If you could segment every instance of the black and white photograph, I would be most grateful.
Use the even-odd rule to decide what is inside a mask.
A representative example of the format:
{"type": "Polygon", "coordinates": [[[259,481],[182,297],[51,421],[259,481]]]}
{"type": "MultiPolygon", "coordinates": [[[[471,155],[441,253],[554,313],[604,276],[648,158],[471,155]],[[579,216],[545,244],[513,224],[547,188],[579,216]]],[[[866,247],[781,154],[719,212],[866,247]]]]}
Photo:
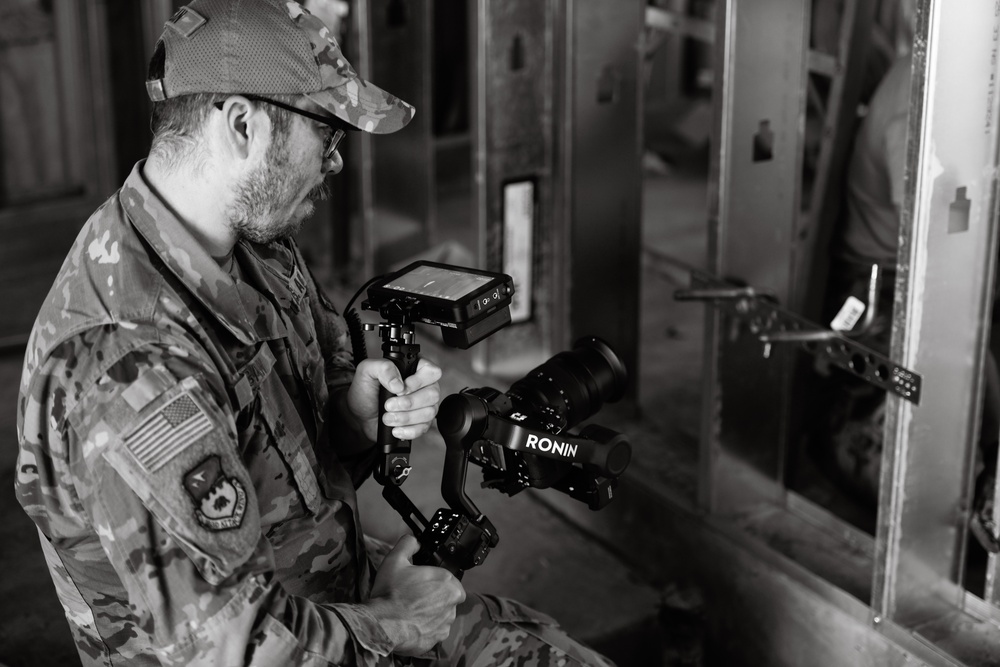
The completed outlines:
{"type": "Polygon", "coordinates": [[[0,0],[0,667],[128,666],[593,667],[1000,667],[1000,525],[996,516],[1000,414],[1000,0],[0,0]]]}

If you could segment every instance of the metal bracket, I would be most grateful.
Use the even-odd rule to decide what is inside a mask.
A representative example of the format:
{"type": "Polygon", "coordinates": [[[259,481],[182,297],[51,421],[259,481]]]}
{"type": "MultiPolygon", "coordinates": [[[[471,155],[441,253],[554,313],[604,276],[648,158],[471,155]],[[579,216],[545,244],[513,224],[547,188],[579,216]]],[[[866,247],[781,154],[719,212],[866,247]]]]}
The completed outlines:
{"type": "Polygon", "coordinates": [[[675,291],[674,298],[679,301],[712,301],[714,305],[747,324],[747,329],[764,344],[764,356],[769,358],[772,343],[798,343],[804,351],[825,360],[867,382],[917,404],[920,400],[922,379],[919,374],[892,361],[883,355],[837,332],[814,323],[779,306],[776,297],[771,293],[737,285],[698,272],[692,274],[692,288],[675,291]]]}

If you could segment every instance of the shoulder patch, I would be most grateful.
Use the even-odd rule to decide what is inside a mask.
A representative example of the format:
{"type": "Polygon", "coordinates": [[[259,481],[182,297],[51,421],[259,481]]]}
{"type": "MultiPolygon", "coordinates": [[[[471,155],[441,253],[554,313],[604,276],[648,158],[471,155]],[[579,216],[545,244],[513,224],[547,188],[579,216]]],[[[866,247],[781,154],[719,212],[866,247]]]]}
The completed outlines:
{"type": "MultiPolygon", "coordinates": [[[[180,379],[165,392],[149,401],[137,414],[124,398],[117,401],[114,411],[115,419],[111,445],[103,449],[102,456],[112,470],[129,488],[141,505],[176,541],[208,582],[216,586],[245,563],[254,552],[260,538],[260,519],[253,482],[238,452],[232,415],[225,410],[229,405],[216,402],[199,375],[180,379]]],[[[120,502],[114,483],[98,485],[98,492],[107,487],[106,507],[116,507],[120,502]]]]}
{"type": "Polygon", "coordinates": [[[125,446],[143,468],[150,472],[154,472],[163,466],[186,447],[213,429],[213,423],[186,390],[175,398],[158,409],[123,439],[125,446]]]}
{"type": "Polygon", "coordinates": [[[185,474],[183,479],[184,487],[195,503],[195,515],[200,524],[209,530],[222,530],[240,527],[246,507],[246,492],[238,479],[225,475],[219,455],[210,455],[185,474]]]}

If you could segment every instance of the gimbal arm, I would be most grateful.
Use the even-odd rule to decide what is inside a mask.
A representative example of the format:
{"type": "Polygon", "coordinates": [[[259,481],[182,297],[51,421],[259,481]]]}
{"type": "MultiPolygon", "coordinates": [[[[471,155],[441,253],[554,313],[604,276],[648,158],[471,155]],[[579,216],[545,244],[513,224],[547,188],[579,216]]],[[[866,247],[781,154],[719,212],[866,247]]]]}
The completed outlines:
{"type": "Polygon", "coordinates": [[[450,395],[443,400],[438,412],[437,425],[446,445],[446,449],[441,488],[442,496],[451,508],[462,512],[471,519],[475,519],[483,515],[464,491],[468,468],[468,456],[472,444],[481,437],[489,423],[489,413],[484,400],[464,392],[450,395]]]}
{"type": "Polygon", "coordinates": [[[447,446],[441,488],[443,497],[450,507],[477,522],[482,514],[464,491],[469,459],[484,468],[484,484],[512,496],[526,488],[554,488],[586,503],[592,509],[600,509],[611,501],[616,481],[628,466],[631,456],[631,445],[623,434],[595,424],[585,425],[577,435],[569,430],[555,434],[552,425],[539,423],[528,415],[512,410],[507,397],[493,388],[465,389],[445,399],[440,407],[437,424],[447,446]]]}
{"type": "Polygon", "coordinates": [[[596,425],[586,426],[578,436],[567,432],[555,436],[548,431],[520,423],[517,413],[508,417],[495,417],[486,432],[488,439],[511,451],[534,455],[569,463],[578,463],[599,474],[610,477],[617,477],[623,473],[630,461],[631,448],[624,435],[596,425]]]}

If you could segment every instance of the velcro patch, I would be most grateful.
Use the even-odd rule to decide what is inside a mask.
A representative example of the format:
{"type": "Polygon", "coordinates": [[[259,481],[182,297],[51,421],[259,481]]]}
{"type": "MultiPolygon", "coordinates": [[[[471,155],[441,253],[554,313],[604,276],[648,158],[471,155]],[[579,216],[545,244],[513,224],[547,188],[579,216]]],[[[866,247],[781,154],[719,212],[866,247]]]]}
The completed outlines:
{"type": "Polygon", "coordinates": [[[165,24],[185,38],[189,37],[200,28],[207,23],[207,19],[194,10],[188,7],[183,7],[165,24]]]}
{"type": "Polygon", "coordinates": [[[148,405],[155,399],[166,392],[177,383],[170,373],[161,367],[153,367],[142,373],[138,379],[122,392],[122,397],[134,411],[138,412],[148,405]]]}
{"type": "Polygon", "coordinates": [[[165,87],[163,79],[157,79],[155,80],[149,80],[145,82],[149,98],[153,101],[162,101],[166,99],[165,87]]]}
{"type": "Polygon", "coordinates": [[[153,472],[165,465],[170,459],[213,429],[213,423],[188,393],[184,392],[170,402],[161,407],[125,438],[126,448],[147,471],[153,472]]]}

